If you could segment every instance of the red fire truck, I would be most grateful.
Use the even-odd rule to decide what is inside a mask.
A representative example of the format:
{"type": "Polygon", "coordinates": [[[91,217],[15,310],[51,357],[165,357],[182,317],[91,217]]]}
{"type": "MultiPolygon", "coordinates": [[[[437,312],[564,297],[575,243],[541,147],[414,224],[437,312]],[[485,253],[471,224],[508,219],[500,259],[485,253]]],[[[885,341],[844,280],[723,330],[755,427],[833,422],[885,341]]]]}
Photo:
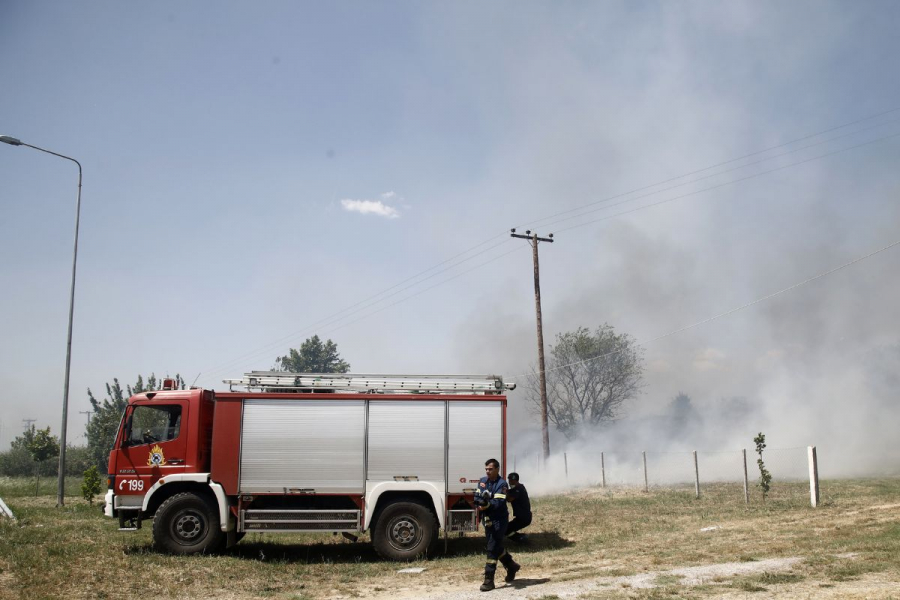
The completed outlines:
{"type": "Polygon", "coordinates": [[[169,379],[160,391],[143,392],[130,398],[110,455],[105,515],[118,518],[120,530],[139,530],[143,521],[152,518],[153,542],[161,550],[178,554],[210,552],[234,545],[247,532],[339,532],[349,537],[368,531],[377,552],[387,559],[406,560],[433,552],[439,532],[473,531],[477,526],[472,498],[486,459],[497,458],[505,465],[506,391],[515,387],[498,376],[424,376],[251,372],[241,379],[227,380],[229,392],[200,389],[178,390],[169,379]]]}

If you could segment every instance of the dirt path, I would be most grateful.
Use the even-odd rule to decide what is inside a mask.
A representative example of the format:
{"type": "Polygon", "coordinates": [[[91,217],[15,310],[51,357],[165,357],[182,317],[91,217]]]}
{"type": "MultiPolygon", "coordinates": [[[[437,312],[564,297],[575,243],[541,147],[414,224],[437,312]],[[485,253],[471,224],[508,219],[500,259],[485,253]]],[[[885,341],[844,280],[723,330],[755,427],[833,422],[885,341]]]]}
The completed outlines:
{"type": "MultiPolygon", "coordinates": [[[[554,573],[522,572],[521,577],[511,584],[505,584],[502,580],[502,569],[498,570],[498,587],[488,595],[477,590],[480,582],[475,581],[464,586],[456,585],[441,586],[430,583],[417,584],[410,581],[410,585],[384,593],[375,593],[364,597],[373,600],[379,599],[406,600],[418,599],[439,600],[456,600],[496,598],[538,598],[555,595],[560,598],[575,598],[592,592],[634,589],[646,589],[674,583],[686,586],[702,585],[729,578],[767,572],[771,573],[786,571],[803,560],[801,556],[748,562],[723,563],[643,573],[632,576],[618,577],[601,576],[560,581],[554,581],[554,573]]],[[[427,576],[427,571],[421,575],[427,576]]]]}
{"type": "MultiPolygon", "coordinates": [[[[417,575],[397,575],[411,578],[390,590],[378,591],[361,596],[369,600],[411,600],[415,599],[440,600],[536,599],[549,596],[564,599],[573,599],[588,595],[620,595],[627,598],[629,591],[675,585],[686,587],[714,584],[722,585],[721,591],[716,591],[715,598],[751,598],[758,600],[769,598],[897,598],[898,582],[885,579],[885,574],[870,574],[857,580],[823,585],[813,581],[803,581],[779,585],[770,585],[750,591],[725,587],[730,579],[765,573],[780,573],[788,571],[803,561],[803,557],[790,557],[747,562],[732,562],[648,572],[631,576],[609,577],[604,575],[560,581],[558,574],[529,571],[521,573],[521,577],[511,584],[502,582],[502,568],[498,573],[498,587],[488,594],[478,591],[479,580],[462,584],[427,581],[427,572],[417,575]]],[[[845,554],[841,558],[854,558],[853,554],[845,554]]]]}

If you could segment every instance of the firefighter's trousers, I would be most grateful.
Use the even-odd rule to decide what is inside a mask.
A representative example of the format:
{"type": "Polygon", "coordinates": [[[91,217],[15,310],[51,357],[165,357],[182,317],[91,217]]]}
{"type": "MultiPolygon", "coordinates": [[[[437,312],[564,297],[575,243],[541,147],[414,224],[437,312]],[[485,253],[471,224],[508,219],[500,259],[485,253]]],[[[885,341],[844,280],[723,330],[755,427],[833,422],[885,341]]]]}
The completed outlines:
{"type": "Polygon", "coordinates": [[[509,523],[506,534],[506,537],[510,537],[517,532],[531,524],[532,520],[532,513],[528,513],[521,516],[516,515],[509,523]]]}
{"type": "Polygon", "coordinates": [[[497,568],[498,559],[505,567],[512,563],[512,557],[504,548],[505,537],[508,524],[506,520],[497,520],[485,519],[483,523],[487,542],[487,559],[485,567],[485,575],[493,578],[497,568]]]}

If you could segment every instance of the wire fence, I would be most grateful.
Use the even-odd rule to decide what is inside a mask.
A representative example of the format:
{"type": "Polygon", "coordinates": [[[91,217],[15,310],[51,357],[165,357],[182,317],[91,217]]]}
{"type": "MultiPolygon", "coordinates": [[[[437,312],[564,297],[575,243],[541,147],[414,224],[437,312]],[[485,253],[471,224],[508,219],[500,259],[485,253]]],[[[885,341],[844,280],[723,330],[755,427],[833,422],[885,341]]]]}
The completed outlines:
{"type": "MultiPolygon", "coordinates": [[[[702,496],[704,487],[734,483],[739,485],[729,487],[747,503],[763,502],[758,455],[751,450],[730,451],[685,451],[681,452],[597,451],[564,452],[552,455],[545,461],[539,451],[511,454],[507,472],[516,471],[533,494],[555,493],[565,489],[589,487],[640,489],[649,492],[655,490],[684,490],[702,496]]],[[[770,488],[766,498],[771,501],[804,499],[816,505],[820,493],[814,447],[789,448],[767,448],[763,454],[764,466],[771,475],[770,488]]]]}

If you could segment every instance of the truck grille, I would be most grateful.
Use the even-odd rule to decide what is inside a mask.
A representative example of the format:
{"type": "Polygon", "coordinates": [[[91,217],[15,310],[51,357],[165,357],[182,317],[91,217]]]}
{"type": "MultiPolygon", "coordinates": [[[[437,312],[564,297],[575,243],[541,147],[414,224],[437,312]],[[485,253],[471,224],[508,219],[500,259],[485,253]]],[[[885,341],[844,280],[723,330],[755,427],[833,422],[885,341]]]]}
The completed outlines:
{"type": "Polygon", "coordinates": [[[360,515],[360,510],[245,510],[240,513],[240,531],[291,531],[295,532],[314,531],[345,531],[350,532],[359,531],[360,515]]]}

